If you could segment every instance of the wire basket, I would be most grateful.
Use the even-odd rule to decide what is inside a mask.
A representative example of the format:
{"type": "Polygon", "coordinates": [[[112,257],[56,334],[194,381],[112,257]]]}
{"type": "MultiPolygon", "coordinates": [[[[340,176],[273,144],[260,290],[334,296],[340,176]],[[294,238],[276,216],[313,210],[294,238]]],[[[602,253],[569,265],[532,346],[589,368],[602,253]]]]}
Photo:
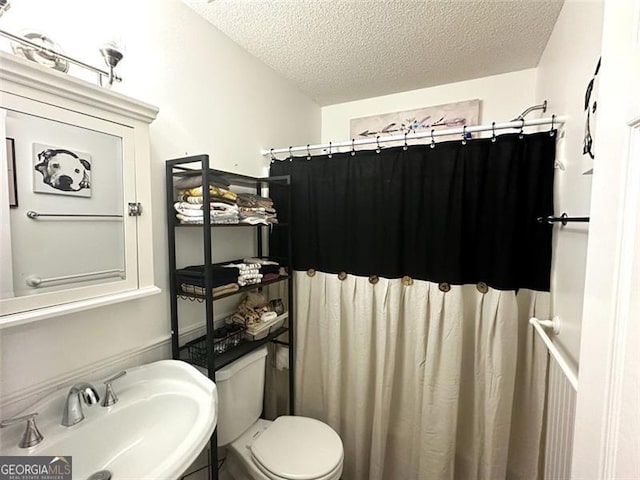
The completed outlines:
{"type": "MultiPolygon", "coordinates": [[[[247,340],[245,333],[246,328],[237,324],[231,324],[214,330],[213,349],[215,355],[220,355],[246,342],[247,340]]],[[[204,368],[208,368],[206,335],[189,342],[181,348],[181,358],[204,368]]]]}

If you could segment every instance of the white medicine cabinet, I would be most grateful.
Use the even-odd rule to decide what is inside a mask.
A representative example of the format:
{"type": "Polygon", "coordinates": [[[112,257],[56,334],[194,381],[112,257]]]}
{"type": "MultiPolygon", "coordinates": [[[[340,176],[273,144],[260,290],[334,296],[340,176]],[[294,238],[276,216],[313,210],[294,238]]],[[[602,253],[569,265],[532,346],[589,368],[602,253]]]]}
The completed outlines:
{"type": "Polygon", "coordinates": [[[87,82],[4,53],[0,51],[0,130],[6,146],[0,152],[0,328],[150,295],[161,291],[154,285],[151,213],[149,126],[158,113],[157,108],[87,82]]]}

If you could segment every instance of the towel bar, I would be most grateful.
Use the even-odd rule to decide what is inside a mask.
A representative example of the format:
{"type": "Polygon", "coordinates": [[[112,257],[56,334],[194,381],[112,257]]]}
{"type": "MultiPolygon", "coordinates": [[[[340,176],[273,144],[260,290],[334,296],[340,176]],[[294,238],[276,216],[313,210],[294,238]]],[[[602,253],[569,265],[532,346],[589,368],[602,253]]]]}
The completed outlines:
{"type": "Polygon", "coordinates": [[[40,217],[80,217],[103,218],[122,218],[124,215],[116,214],[76,214],[54,213],[41,213],[33,211],[26,212],[26,216],[31,219],[36,219],[40,217]]]}
{"type": "Polygon", "coordinates": [[[114,269],[110,270],[106,270],[94,272],[90,272],[49,278],[43,278],[36,276],[31,276],[26,279],[25,282],[29,287],[36,288],[43,286],[43,284],[47,283],[70,280],[82,279],[87,277],[100,276],[118,276],[122,277],[124,274],[124,270],[120,269],[114,269]]]}

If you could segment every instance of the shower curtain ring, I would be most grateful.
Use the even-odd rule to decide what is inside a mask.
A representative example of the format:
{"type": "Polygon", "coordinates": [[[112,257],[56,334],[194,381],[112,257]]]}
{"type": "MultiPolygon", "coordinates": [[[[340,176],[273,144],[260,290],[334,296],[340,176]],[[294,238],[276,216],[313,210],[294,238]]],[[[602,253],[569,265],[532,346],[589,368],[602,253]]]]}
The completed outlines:
{"type": "Polygon", "coordinates": [[[430,148],[432,148],[432,149],[436,147],[436,145],[434,137],[434,129],[431,129],[431,141],[430,148]]]}
{"type": "Polygon", "coordinates": [[[552,138],[555,134],[554,129],[555,118],[555,114],[552,115],[551,128],[549,134],[552,138]]]}
{"type": "Polygon", "coordinates": [[[495,126],[495,122],[496,121],[492,122],[492,136],[491,141],[495,143],[496,141],[495,126]]]}
{"type": "Polygon", "coordinates": [[[403,150],[406,151],[408,150],[407,137],[408,132],[405,132],[404,135],[404,143],[403,150]]]}
{"type": "Polygon", "coordinates": [[[332,143],[330,140],[329,145],[329,149],[328,158],[332,158],[332,143]]]}
{"type": "Polygon", "coordinates": [[[356,153],[355,148],[355,144],[354,146],[355,140],[356,139],[352,139],[352,147],[351,156],[355,156],[356,153]]]}
{"type": "Polygon", "coordinates": [[[524,118],[520,120],[522,122],[519,134],[519,138],[522,139],[524,138],[523,130],[524,128],[525,122],[524,118]]]}
{"type": "Polygon", "coordinates": [[[381,149],[379,141],[380,135],[376,136],[376,145],[377,143],[376,153],[380,154],[381,149]]]}
{"type": "Polygon", "coordinates": [[[307,160],[311,160],[310,147],[309,143],[308,145],[307,143],[307,160]]]}
{"type": "Polygon", "coordinates": [[[276,158],[274,154],[274,150],[272,147],[270,150],[271,158],[271,160],[274,161],[276,160],[276,158]]]}
{"type": "Polygon", "coordinates": [[[289,154],[289,161],[292,161],[293,159],[292,150],[292,146],[289,146],[289,150],[288,148],[289,154]]]}
{"type": "Polygon", "coordinates": [[[467,135],[466,131],[467,127],[466,125],[463,126],[463,130],[462,137],[463,137],[462,141],[462,145],[466,145],[467,143],[466,138],[467,140],[467,135]]]}

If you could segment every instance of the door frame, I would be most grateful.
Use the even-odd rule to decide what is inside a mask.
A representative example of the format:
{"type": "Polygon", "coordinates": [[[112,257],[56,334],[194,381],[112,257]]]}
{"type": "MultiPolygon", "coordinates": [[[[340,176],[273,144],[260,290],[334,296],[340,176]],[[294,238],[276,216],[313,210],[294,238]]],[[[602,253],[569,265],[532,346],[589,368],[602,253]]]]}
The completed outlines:
{"type": "Polygon", "coordinates": [[[637,216],[640,209],[640,103],[637,99],[636,85],[640,82],[640,2],[632,0],[605,2],[603,31],[602,62],[595,139],[596,156],[594,170],[582,330],[579,379],[572,465],[572,478],[579,479],[637,478],[627,476],[640,468],[637,452],[640,429],[638,422],[639,337],[637,324],[640,318],[640,276],[637,269],[640,264],[640,221],[637,216]]]}

